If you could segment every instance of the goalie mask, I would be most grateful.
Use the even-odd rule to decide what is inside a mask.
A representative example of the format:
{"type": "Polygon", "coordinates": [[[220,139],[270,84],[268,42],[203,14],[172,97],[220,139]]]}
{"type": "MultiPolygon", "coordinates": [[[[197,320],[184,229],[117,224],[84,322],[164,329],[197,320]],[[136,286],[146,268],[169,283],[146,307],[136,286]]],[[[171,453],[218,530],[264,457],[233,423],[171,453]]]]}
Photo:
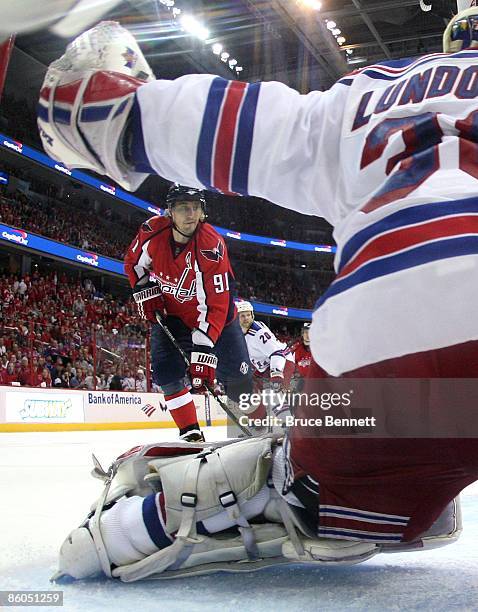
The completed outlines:
{"type": "Polygon", "coordinates": [[[443,40],[443,48],[445,53],[455,53],[464,50],[478,48],[478,7],[472,7],[457,14],[449,23],[444,33],[443,40]]]}

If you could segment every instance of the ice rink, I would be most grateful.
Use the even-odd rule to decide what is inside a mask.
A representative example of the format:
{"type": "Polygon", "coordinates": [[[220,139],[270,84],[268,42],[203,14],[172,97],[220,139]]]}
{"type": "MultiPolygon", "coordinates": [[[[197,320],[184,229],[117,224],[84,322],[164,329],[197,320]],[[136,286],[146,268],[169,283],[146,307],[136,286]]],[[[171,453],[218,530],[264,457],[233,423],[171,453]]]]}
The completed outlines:
{"type": "MultiPolygon", "coordinates": [[[[462,498],[464,532],[458,543],[435,551],[390,555],[379,555],[360,565],[334,568],[294,566],[273,568],[241,575],[223,574],[165,581],[146,581],[130,584],[103,579],[53,586],[49,582],[50,575],[55,571],[58,549],[68,532],[82,521],[91,503],[101,491],[102,483],[90,476],[92,451],[105,466],[125,449],[139,444],[176,439],[177,432],[172,430],[0,434],[0,527],[1,533],[0,590],[41,590],[56,589],[64,591],[64,609],[68,611],[139,611],[190,612],[197,610],[214,611],[255,611],[366,610],[476,610],[478,606],[478,487],[476,483],[464,492],[462,498]]],[[[225,429],[217,428],[205,434],[209,439],[225,437],[225,429]]]]}

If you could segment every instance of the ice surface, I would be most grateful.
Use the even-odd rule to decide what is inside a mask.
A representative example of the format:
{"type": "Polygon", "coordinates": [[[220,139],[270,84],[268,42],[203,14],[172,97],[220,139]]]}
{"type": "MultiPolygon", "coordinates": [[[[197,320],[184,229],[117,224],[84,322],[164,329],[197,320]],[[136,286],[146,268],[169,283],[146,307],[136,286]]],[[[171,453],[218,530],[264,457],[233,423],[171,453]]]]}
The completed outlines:
{"type": "MultiPolygon", "coordinates": [[[[240,575],[222,574],[167,581],[154,581],[126,584],[104,579],[59,586],[50,586],[49,577],[55,571],[58,549],[68,532],[82,521],[91,503],[100,493],[102,484],[90,476],[92,451],[105,466],[120,453],[138,444],[177,439],[175,430],[0,434],[0,589],[64,590],[64,610],[88,612],[105,611],[173,612],[216,611],[286,611],[405,610],[478,610],[478,487],[476,483],[465,491],[462,497],[464,532],[458,543],[435,551],[377,556],[360,565],[334,568],[294,566],[272,568],[240,575]]],[[[225,438],[225,428],[216,428],[207,433],[208,439],[225,438]]]]}

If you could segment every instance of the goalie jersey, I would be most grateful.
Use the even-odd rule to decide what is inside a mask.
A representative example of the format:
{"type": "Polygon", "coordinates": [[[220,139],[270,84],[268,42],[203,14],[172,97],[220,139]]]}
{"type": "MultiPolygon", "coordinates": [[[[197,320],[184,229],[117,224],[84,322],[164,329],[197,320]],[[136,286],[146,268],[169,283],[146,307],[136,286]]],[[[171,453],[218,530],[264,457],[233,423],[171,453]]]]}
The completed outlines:
{"type": "Polygon", "coordinates": [[[154,280],[161,287],[167,314],[181,319],[191,330],[200,329],[210,341],[211,347],[215,344],[225,325],[235,317],[235,309],[229,286],[234,279],[226,247],[223,240],[209,224],[200,222],[194,235],[181,252],[175,256],[175,248],[172,233],[172,226],[169,217],[156,216],[143,223],[137,235],[131,244],[125,257],[125,269],[132,287],[138,283],[154,280]]]}
{"type": "Polygon", "coordinates": [[[473,49],[451,54],[434,54],[416,59],[394,60],[363,68],[338,81],[330,90],[302,95],[278,82],[248,84],[207,75],[188,75],[173,81],[158,80],[138,88],[145,156],[152,170],[179,183],[234,194],[258,196],[305,214],[321,216],[334,225],[337,245],[335,281],[317,303],[310,333],[312,354],[317,363],[334,375],[402,355],[453,345],[478,338],[475,309],[478,298],[478,274],[478,109],[478,51],[473,49]],[[401,297],[407,294],[406,310],[401,297]]]}

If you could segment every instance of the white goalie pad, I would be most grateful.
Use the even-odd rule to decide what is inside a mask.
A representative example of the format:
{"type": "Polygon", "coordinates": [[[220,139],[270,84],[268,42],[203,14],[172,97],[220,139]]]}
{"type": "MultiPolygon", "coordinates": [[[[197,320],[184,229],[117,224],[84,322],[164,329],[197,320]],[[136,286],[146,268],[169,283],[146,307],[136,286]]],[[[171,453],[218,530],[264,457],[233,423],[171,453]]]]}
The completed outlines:
{"type": "Polygon", "coordinates": [[[454,542],[461,532],[460,500],[453,501],[429,530],[414,542],[389,545],[378,545],[369,542],[331,539],[315,537],[309,527],[301,524],[300,507],[290,500],[288,504],[272,483],[271,471],[272,457],[279,457],[280,441],[274,436],[241,440],[230,440],[213,444],[165,443],[135,448],[118,458],[106,474],[96,461],[93,474],[107,482],[103,494],[93,508],[94,514],[78,529],[73,531],[63,545],[60,554],[60,567],[54,578],[58,579],[65,575],[81,578],[87,577],[89,572],[100,572],[126,582],[149,578],[163,579],[222,571],[234,572],[257,570],[270,565],[289,563],[332,565],[346,565],[360,563],[381,552],[403,552],[428,549],[454,542]],[[137,560],[115,567],[111,562],[102,532],[105,524],[101,515],[114,503],[120,504],[132,496],[145,497],[162,491],[166,514],[166,531],[174,536],[171,544],[137,560]],[[237,528],[200,536],[196,530],[197,523],[219,514],[226,513],[237,528]],[[268,493],[260,514],[245,515],[246,503],[261,491],[268,493]]]}

